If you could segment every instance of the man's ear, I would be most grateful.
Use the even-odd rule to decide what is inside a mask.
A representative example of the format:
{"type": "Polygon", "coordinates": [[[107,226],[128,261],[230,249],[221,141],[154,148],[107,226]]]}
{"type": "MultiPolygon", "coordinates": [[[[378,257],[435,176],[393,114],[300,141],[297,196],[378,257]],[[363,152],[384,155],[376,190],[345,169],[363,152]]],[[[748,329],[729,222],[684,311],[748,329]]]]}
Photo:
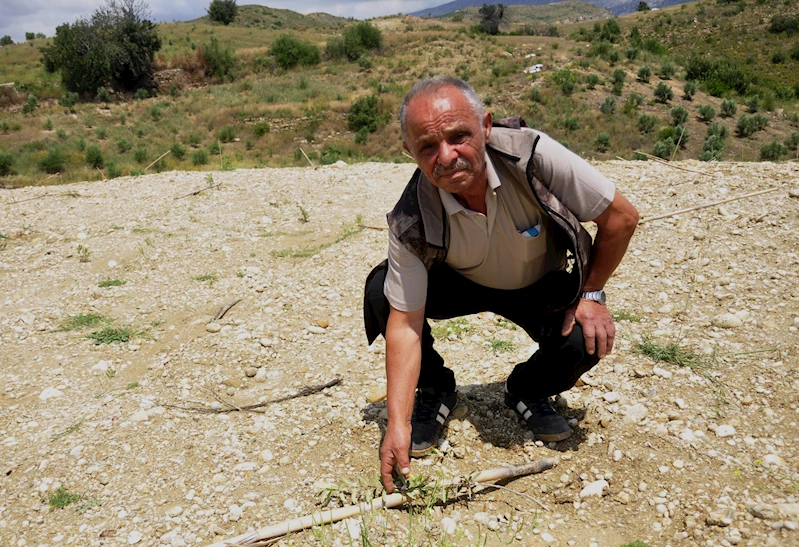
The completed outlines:
{"type": "Polygon", "coordinates": [[[484,116],[483,124],[485,135],[487,141],[491,133],[492,125],[492,116],[490,112],[486,112],[484,116]]]}
{"type": "Polygon", "coordinates": [[[402,144],[403,148],[408,154],[415,158],[413,155],[413,153],[406,142],[403,142],[402,144]]]}

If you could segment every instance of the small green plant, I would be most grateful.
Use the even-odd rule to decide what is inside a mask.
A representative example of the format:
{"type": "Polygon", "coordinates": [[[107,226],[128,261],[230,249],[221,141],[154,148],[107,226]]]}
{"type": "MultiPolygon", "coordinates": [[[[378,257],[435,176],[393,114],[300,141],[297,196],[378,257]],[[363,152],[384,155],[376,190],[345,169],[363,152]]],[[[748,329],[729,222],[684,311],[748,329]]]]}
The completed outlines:
{"type": "Polygon", "coordinates": [[[774,140],[769,144],[762,146],[760,150],[760,161],[769,161],[774,162],[779,161],[780,157],[788,153],[788,150],[781,144],[774,140]]]}
{"type": "Polygon", "coordinates": [[[498,339],[491,339],[486,342],[489,348],[496,353],[503,352],[511,351],[515,349],[515,345],[510,341],[498,339]]]}
{"type": "Polygon", "coordinates": [[[697,110],[700,120],[707,123],[714,119],[716,113],[714,108],[710,105],[703,105],[698,105],[697,110]]]}
{"type": "Polygon", "coordinates": [[[75,92],[68,92],[63,94],[59,100],[59,105],[72,110],[74,106],[79,100],[79,94],[75,92]]]}
{"type": "Polygon", "coordinates": [[[653,149],[653,155],[654,155],[663,159],[669,160],[673,154],[676,148],[676,145],[673,139],[669,137],[669,138],[659,140],[654,144],[653,149]]]}
{"type": "Polygon", "coordinates": [[[651,78],[652,73],[652,69],[649,65],[645,65],[640,67],[637,73],[637,79],[644,83],[649,83],[651,78]]]}
{"type": "Polygon", "coordinates": [[[737,102],[733,99],[723,99],[721,105],[721,117],[732,117],[736,115],[737,109],[737,102]]]}
{"type": "Polygon", "coordinates": [[[220,130],[217,134],[217,138],[223,143],[228,143],[233,142],[236,137],[236,132],[234,126],[226,126],[220,130]]]}
{"type": "Polygon", "coordinates": [[[186,148],[179,143],[176,142],[171,145],[170,149],[171,155],[178,160],[182,160],[185,156],[187,152],[186,148]]]}
{"type": "Polygon", "coordinates": [[[150,109],[150,114],[153,120],[155,121],[159,121],[163,116],[163,111],[159,105],[152,105],[150,109]]]}
{"type": "Polygon", "coordinates": [[[128,282],[126,280],[112,279],[107,279],[99,282],[97,287],[103,288],[123,286],[128,282]]]}
{"type": "Polygon", "coordinates": [[[456,338],[464,334],[467,334],[473,331],[473,327],[466,318],[461,317],[455,319],[440,321],[435,321],[432,327],[432,334],[437,339],[456,338]]]}
{"type": "Polygon", "coordinates": [[[13,172],[13,166],[15,161],[15,157],[10,153],[4,150],[0,149],[0,176],[10,176],[13,172]]]}
{"type": "Polygon", "coordinates": [[[749,113],[757,113],[760,109],[760,96],[756,94],[746,99],[744,103],[746,106],[749,113]]]}
{"type": "Polygon", "coordinates": [[[708,126],[707,135],[708,137],[714,135],[715,135],[722,139],[726,139],[728,132],[727,128],[725,125],[718,123],[713,123],[708,126]]]}
{"type": "Polygon", "coordinates": [[[97,89],[96,96],[97,101],[107,103],[111,101],[111,97],[109,91],[104,87],[102,86],[97,89]]]}
{"type": "Polygon", "coordinates": [[[641,318],[633,313],[627,310],[622,309],[612,312],[611,316],[614,321],[640,322],[641,318]]]}
{"type": "Polygon", "coordinates": [[[90,262],[91,258],[91,253],[90,249],[86,246],[79,244],[76,249],[79,261],[80,263],[86,263],[90,262]]]}
{"type": "Polygon", "coordinates": [[[628,114],[636,110],[643,104],[644,100],[644,96],[635,92],[633,92],[628,95],[623,107],[623,113],[628,114]]]}
{"type": "Polygon", "coordinates": [[[709,134],[702,145],[702,151],[699,156],[699,161],[721,161],[723,158],[725,148],[723,139],[719,135],[713,134],[709,134]]]}
{"type": "Polygon", "coordinates": [[[148,159],[147,149],[143,147],[139,147],[134,150],[133,155],[134,161],[140,164],[146,163],[148,159]]]}
{"type": "Polygon", "coordinates": [[[110,321],[110,319],[98,313],[90,313],[86,314],[80,314],[66,318],[61,322],[59,331],[68,331],[81,330],[87,328],[93,328],[110,321]]]}
{"type": "Polygon", "coordinates": [[[266,122],[257,122],[253,127],[253,135],[258,138],[260,138],[270,132],[270,125],[266,122]]]}
{"type": "Polygon", "coordinates": [[[86,148],[85,156],[85,160],[88,165],[93,168],[102,168],[104,165],[104,160],[103,156],[102,151],[99,146],[95,145],[91,145],[86,148]]]}
{"type": "Polygon", "coordinates": [[[364,127],[355,132],[354,139],[355,144],[363,145],[367,143],[369,134],[368,128],[364,127]]]}
{"type": "Polygon", "coordinates": [[[693,369],[699,369],[706,368],[708,364],[706,359],[701,355],[691,348],[682,346],[681,341],[674,342],[664,345],[658,343],[645,334],[640,341],[636,341],[633,347],[633,351],[638,354],[646,356],[657,362],[663,362],[693,369]]]}
{"type": "Polygon", "coordinates": [[[684,84],[683,91],[683,97],[685,100],[692,101],[695,94],[697,90],[697,86],[695,82],[690,80],[684,84]]]}
{"type": "Polygon", "coordinates": [[[38,102],[36,96],[32,94],[29,94],[27,99],[23,106],[22,110],[23,114],[30,114],[36,109],[38,102]]]}
{"type": "Polygon", "coordinates": [[[752,116],[742,115],[738,120],[736,127],[736,135],[741,138],[745,138],[765,128],[768,124],[768,119],[758,113],[757,115],[752,116]]]}
{"type": "Polygon", "coordinates": [[[372,134],[387,121],[387,116],[384,110],[384,106],[377,95],[371,95],[357,100],[351,107],[347,118],[350,128],[356,131],[365,128],[372,134]]]}
{"type": "Polygon", "coordinates": [[[564,129],[571,132],[576,131],[580,129],[580,124],[578,119],[574,117],[568,117],[564,118],[563,123],[564,129]]]}
{"type": "Polygon", "coordinates": [[[615,114],[617,105],[616,99],[612,96],[607,96],[603,101],[600,106],[600,110],[603,114],[607,115],[611,115],[615,114]]]}
{"type": "Polygon", "coordinates": [[[198,166],[204,165],[208,164],[209,160],[209,155],[207,151],[203,149],[197,149],[192,154],[192,161],[193,165],[198,166]]]}
{"type": "Polygon", "coordinates": [[[56,490],[51,493],[47,498],[47,502],[51,509],[63,509],[82,500],[83,496],[78,494],[72,493],[63,486],[59,486],[56,490]]]}
{"type": "Polygon", "coordinates": [[[603,153],[607,151],[610,147],[610,136],[606,133],[603,132],[598,134],[594,141],[594,148],[599,152],[603,153]]]}
{"type": "Polygon", "coordinates": [[[791,151],[797,151],[799,148],[799,132],[793,131],[786,139],[784,143],[787,149],[791,151]]]}
{"type": "Polygon", "coordinates": [[[66,156],[64,154],[59,148],[51,148],[46,155],[39,160],[38,165],[39,169],[49,174],[53,174],[61,172],[65,169],[67,162],[66,156]]]}
{"type": "Polygon", "coordinates": [[[95,345],[108,344],[124,343],[128,342],[138,334],[129,327],[114,328],[114,327],[107,326],[102,329],[91,333],[86,337],[93,340],[95,345]]]}
{"type": "Polygon", "coordinates": [[[669,85],[664,82],[659,82],[654,91],[654,95],[657,101],[664,104],[668,103],[672,99],[674,95],[673,91],[669,85]]]}
{"type": "Polygon", "coordinates": [[[202,275],[196,276],[192,278],[193,280],[198,281],[205,282],[209,282],[209,284],[213,284],[214,282],[218,280],[218,276],[215,274],[204,274],[202,275]]]}
{"type": "Polygon", "coordinates": [[[67,139],[69,137],[68,136],[65,130],[61,128],[60,128],[56,130],[56,136],[59,140],[63,141],[67,139]]]}
{"type": "Polygon", "coordinates": [[[187,138],[187,144],[193,148],[197,148],[202,144],[202,139],[200,135],[195,133],[190,133],[187,138]]]}
{"type": "Polygon", "coordinates": [[[552,75],[552,81],[559,86],[564,96],[570,96],[576,89],[576,77],[573,71],[566,69],[562,69],[555,71],[552,75]]]}
{"type": "Polygon", "coordinates": [[[135,100],[143,100],[149,97],[149,93],[147,89],[141,88],[140,88],[135,91],[133,96],[135,100]]]}
{"type": "Polygon", "coordinates": [[[669,80],[673,78],[676,72],[676,69],[672,62],[667,61],[662,64],[659,74],[660,77],[665,80],[669,80]]]}
{"type": "Polygon", "coordinates": [[[140,383],[137,381],[133,381],[135,382],[131,382],[126,385],[125,389],[129,390],[132,389],[139,387],[140,387],[140,383]]]}
{"type": "Polygon", "coordinates": [[[50,118],[47,118],[44,123],[42,128],[46,131],[52,131],[53,128],[53,124],[50,118]]]}
{"type": "Polygon", "coordinates": [[[116,145],[118,153],[123,154],[127,152],[133,148],[133,144],[124,138],[122,138],[117,141],[116,145]]]}
{"type": "Polygon", "coordinates": [[[299,219],[301,222],[305,223],[309,222],[309,212],[300,204],[298,204],[299,209],[301,215],[299,219]]]}
{"type": "Polygon", "coordinates": [[[651,132],[654,128],[657,122],[657,117],[646,114],[641,114],[637,120],[637,124],[639,131],[643,133],[647,133],[651,132]]]}
{"type": "Polygon", "coordinates": [[[635,541],[625,544],[619,547],[649,547],[649,545],[639,540],[635,540],[635,541]]]}
{"type": "MultiPolygon", "coordinates": [[[[591,90],[595,89],[596,86],[599,82],[599,77],[595,74],[589,74],[586,78],[585,80],[587,89],[591,90]]],[[[535,102],[539,102],[541,101],[537,101],[535,102]]]]}
{"type": "Polygon", "coordinates": [[[104,128],[97,128],[95,132],[95,134],[99,140],[104,140],[107,138],[108,134],[106,129],[104,128]]]}
{"type": "Polygon", "coordinates": [[[687,120],[688,114],[687,110],[683,107],[678,105],[673,107],[670,111],[671,116],[673,125],[680,125],[684,124],[687,120]]]}

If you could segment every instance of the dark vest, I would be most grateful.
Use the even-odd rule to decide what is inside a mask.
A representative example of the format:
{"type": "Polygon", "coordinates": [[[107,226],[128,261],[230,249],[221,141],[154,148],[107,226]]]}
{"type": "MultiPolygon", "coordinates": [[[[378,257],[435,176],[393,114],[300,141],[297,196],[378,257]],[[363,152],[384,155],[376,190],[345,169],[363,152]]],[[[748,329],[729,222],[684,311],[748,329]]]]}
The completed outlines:
{"type": "MultiPolygon", "coordinates": [[[[552,235],[557,248],[566,249],[573,275],[577,276],[578,282],[574,283],[574,293],[564,300],[566,307],[578,299],[585,281],[592,243],[591,237],[578,220],[536,176],[533,158],[539,135],[534,131],[526,128],[524,121],[519,118],[509,118],[494,122],[487,146],[487,154],[495,165],[502,163],[511,171],[515,171],[519,180],[527,180],[530,193],[553,222],[555,229],[552,235]]],[[[449,240],[448,218],[437,189],[418,168],[414,173],[394,208],[387,216],[388,227],[402,244],[423,262],[428,271],[446,259],[449,240]]]]}

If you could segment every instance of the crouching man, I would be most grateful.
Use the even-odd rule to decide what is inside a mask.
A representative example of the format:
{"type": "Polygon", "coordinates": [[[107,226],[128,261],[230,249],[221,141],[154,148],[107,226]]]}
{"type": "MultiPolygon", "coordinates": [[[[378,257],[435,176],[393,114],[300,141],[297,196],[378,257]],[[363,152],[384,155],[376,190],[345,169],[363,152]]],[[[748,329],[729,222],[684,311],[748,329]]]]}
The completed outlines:
{"type": "Polygon", "coordinates": [[[399,113],[405,148],[419,166],[388,218],[389,232],[388,259],[372,270],[366,281],[364,311],[369,343],[382,333],[386,340],[386,359],[388,423],[380,454],[382,480],[388,492],[393,492],[392,477],[410,474],[410,458],[428,454],[436,445],[443,425],[458,400],[454,375],[434,348],[428,319],[446,319],[486,311],[495,313],[522,327],[540,346],[533,356],[513,369],[505,384],[505,403],[519,414],[538,439],[548,442],[566,439],[572,432],[567,420],[554,410],[550,397],[573,387],[579,377],[613,349],[615,329],[602,289],[622,258],[638,223],[638,211],[596,169],[549,137],[523,126],[518,118],[495,123],[472,88],[465,82],[447,76],[420,81],[407,95],[399,113]],[[580,222],[594,221],[598,233],[593,241],[580,222]],[[567,258],[574,261],[569,273],[567,258]]]}

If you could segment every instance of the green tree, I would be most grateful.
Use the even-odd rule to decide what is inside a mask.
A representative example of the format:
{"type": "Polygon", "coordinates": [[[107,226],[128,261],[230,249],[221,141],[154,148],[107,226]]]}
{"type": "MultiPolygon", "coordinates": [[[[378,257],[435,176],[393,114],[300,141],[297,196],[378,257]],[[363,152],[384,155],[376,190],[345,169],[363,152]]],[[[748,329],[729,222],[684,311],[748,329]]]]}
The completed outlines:
{"type": "Polygon", "coordinates": [[[302,40],[291,34],[281,34],[273,43],[270,49],[270,54],[274,57],[277,64],[284,69],[288,69],[293,68],[300,64],[309,66],[318,64],[320,60],[320,55],[319,48],[315,45],[307,41],[302,40]]]}
{"type": "Polygon", "coordinates": [[[499,32],[499,26],[504,16],[504,12],[505,6],[502,4],[483,4],[478,11],[481,26],[484,32],[490,35],[497,35],[499,32]]]}
{"type": "Polygon", "coordinates": [[[643,0],[638,3],[636,10],[640,12],[649,11],[651,7],[643,0]]]}
{"type": "Polygon", "coordinates": [[[238,7],[235,0],[212,0],[207,10],[208,18],[212,21],[228,25],[234,20],[238,13],[238,7]]]}
{"type": "Polygon", "coordinates": [[[0,40],[0,46],[4,46],[13,45],[14,43],[13,39],[8,35],[4,35],[0,40]]]}
{"type": "Polygon", "coordinates": [[[654,94],[657,101],[665,104],[669,102],[673,97],[673,89],[664,82],[660,82],[654,90],[654,94]]]}
{"type": "Polygon", "coordinates": [[[383,42],[383,38],[381,30],[367,22],[360,22],[355,25],[348,27],[345,31],[343,36],[344,44],[344,53],[349,60],[354,61],[358,59],[366,52],[381,49],[383,42]]]}
{"type": "Polygon", "coordinates": [[[41,48],[43,65],[48,72],[60,72],[62,81],[68,90],[80,93],[94,93],[100,87],[110,84],[116,88],[133,90],[138,87],[140,82],[150,76],[155,53],[161,48],[156,26],[148,19],[149,13],[147,6],[142,0],[107,0],[107,4],[94,12],[90,20],[80,18],[73,24],[66,23],[57,27],[55,37],[50,45],[41,48]]]}
{"type": "Polygon", "coordinates": [[[26,41],[30,41],[35,39],[35,33],[31,32],[25,32],[25,35],[26,41]]]}
{"type": "Polygon", "coordinates": [[[383,106],[376,95],[372,95],[358,100],[351,106],[347,119],[351,129],[357,132],[358,131],[365,128],[368,132],[373,133],[386,121],[386,117],[383,112],[383,106]]]}

